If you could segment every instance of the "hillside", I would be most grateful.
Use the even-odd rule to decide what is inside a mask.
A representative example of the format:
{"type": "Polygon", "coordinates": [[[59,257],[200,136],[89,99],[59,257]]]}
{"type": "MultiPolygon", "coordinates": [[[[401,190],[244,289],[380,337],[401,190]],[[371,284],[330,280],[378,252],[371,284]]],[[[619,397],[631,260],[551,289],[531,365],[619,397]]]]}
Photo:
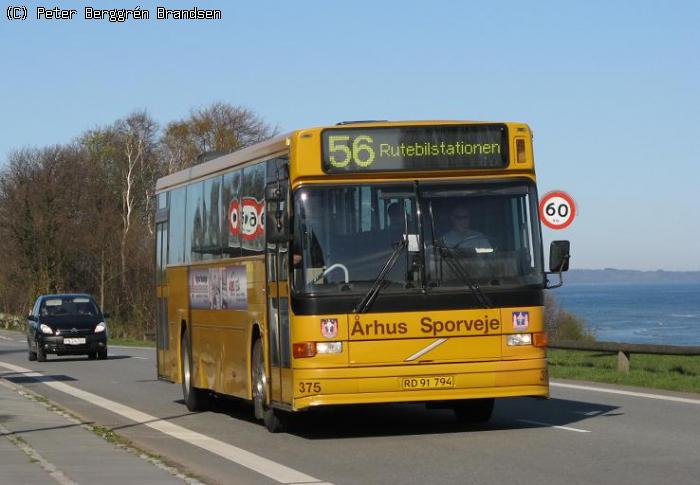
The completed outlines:
{"type": "Polygon", "coordinates": [[[579,283],[700,283],[700,271],[686,271],[688,272],[658,270],[654,271],[625,270],[609,268],[599,270],[583,269],[572,269],[564,275],[565,282],[574,284],[579,283]]]}

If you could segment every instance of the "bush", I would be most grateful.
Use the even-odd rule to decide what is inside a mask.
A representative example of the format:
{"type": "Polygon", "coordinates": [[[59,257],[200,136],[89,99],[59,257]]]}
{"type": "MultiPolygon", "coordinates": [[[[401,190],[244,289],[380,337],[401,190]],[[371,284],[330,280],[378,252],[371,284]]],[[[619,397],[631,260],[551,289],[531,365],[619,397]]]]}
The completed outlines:
{"type": "Polygon", "coordinates": [[[19,317],[15,315],[0,313],[0,327],[9,330],[14,330],[25,331],[25,321],[19,317]]]}
{"type": "Polygon", "coordinates": [[[551,294],[547,293],[545,297],[545,327],[549,337],[552,342],[567,340],[592,341],[596,340],[595,334],[587,325],[585,320],[575,315],[560,307],[556,300],[551,294]]]}

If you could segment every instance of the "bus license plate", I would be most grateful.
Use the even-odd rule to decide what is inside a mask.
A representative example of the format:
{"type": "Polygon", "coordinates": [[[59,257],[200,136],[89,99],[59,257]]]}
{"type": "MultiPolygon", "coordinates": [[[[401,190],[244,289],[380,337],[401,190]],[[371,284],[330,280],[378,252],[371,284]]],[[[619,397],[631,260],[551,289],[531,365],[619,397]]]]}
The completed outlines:
{"type": "Polygon", "coordinates": [[[430,376],[428,377],[407,377],[401,378],[401,383],[403,391],[404,390],[439,389],[452,388],[454,387],[454,376],[430,376]]]}
{"type": "Polygon", "coordinates": [[[69,345],[78,345],[87,343],[85,338],[64,338],[64,344],[69,345]]]}

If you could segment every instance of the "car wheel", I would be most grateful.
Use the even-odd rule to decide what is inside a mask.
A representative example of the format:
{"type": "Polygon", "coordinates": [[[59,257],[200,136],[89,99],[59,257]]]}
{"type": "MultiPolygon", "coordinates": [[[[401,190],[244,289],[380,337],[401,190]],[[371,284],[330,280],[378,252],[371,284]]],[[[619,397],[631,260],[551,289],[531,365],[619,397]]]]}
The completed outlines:
{"type": "Polygon", "coordinates": [[[31,362],[32,361],[36,360],[36,352],[33,351],[31,342],[27,338],[27,360],[28,358],[31,362]]]}
{"type": "Polygon", "coordinates": [[[37,348],[36,353],[38,363],[39,362],[46,362],[47,358],[47,355],[45,351],[38,341],[36,344],[37,348]]]}
{"type": "Polygon", "coordinates": [[[456,417],[459,422],[467,424],[485,423],[491,418],[494,406],[495,400],[494,398],[486,398],[482,399],[474,399],[458,401],[458,402],[454,404],[454,412],[456,417]]]}
{"type": "Polygon", "coordinates": [[[207,409],[208,405],[208,392],[194,387],[193,384],[193,376],[191,356],[191,342],[189,334],[189,330],[185,330],[181,345],[181,365],[182,383],[183,397],[188,410],[194,412],[203,411],[207,409]]]}
{"type": "Polygon", "coordinates": [[[97,352],[95,351],[93,352],[89,352],[87,355],[89,360],[95,360],[97,357],[97,352]]]}
{"type": "Polygon", "coordinates": [[[262,419],[269,432],[276,433],[283,431],[287,424],[287,416],[285,412],[268,407],[266,403],[267,387],[267,378],[265,370],[262,343],[262,339],[257,339],[253,346],[252,365],[252,370],[253,396],[254,410],[256,419],[262,419]]]}
{"type": "Polygon", "coordinates": [[[97,358],[100,360],[106,360],[108,357],[108,353],[107,348],[105,348],[97,351],[97,358]]]}

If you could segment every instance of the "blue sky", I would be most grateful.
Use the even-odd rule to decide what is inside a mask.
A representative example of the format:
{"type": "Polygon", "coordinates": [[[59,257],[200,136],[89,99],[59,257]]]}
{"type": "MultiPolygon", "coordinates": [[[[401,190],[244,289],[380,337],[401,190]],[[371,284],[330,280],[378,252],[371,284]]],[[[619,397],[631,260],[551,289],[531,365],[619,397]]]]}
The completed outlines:
{"type": "Polygon", "coordinates": [[[29,20],[8,22],[4,10],[20,0],[2,0],[0,26],[0,164],[12,149],[69,142],[85,130],[111,122],[141,108],[163,123],[186,116],[191,109],[219,100],[249,107],[283,131],[352,119],[457,119],[525,121],[533,127],[540,194],[561,188],[575,197],[580,215],[569,228],[558,232],[543,227],[546,243],[553,239],[571,239],[573,250],[572,268],[700,270],[700,3],[695,1],[480,2],[318,1],[294,2],[160,2],[164,6],[221,8],[223,21],[155,21],[155,2],[54,2],[42,5],[78,9],[79,17],[71,21],[34,21],[32,1],[29,20]],[[83,5],[151,8],[152,20],[120,24],[82,20],[83,5]]]}

